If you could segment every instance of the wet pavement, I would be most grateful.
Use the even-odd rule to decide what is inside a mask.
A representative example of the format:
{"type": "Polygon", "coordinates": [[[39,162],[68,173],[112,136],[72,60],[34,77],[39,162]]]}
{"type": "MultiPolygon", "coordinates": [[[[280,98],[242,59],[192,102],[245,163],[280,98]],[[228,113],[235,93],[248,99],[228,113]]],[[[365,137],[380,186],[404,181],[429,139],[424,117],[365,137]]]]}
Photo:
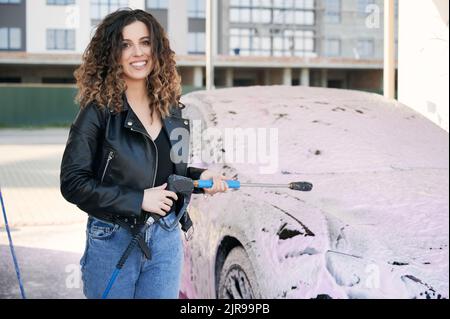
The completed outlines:
{"type": "MultiPolygon", "coordinates": [[[[86,214],[63,198],[59,190],[59,168],[69,129],[43,129],[41,130],[0,130],[0,186],[23,281],[27,298],[83,298],[79,263],[84,247],[86,214]]],[[[0,223],[0,298],[20,298],[20,292],[11,255],[3,218],[1,214],[0,223]]]]}

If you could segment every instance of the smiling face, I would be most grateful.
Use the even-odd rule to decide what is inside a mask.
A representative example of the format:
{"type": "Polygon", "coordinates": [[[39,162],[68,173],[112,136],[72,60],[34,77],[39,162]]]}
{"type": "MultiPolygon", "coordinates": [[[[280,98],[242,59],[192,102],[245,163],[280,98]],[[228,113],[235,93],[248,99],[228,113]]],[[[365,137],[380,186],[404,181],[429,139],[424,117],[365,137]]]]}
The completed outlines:
{"type": "Polygon", "coordinates": [[[124,27],[122,34],[123,39],[122,46],[121,64],[124,72],[124,79],[127,81],[138,81],[145,80],[151,72],[152,62],[151,54],[150,37],[148,29],[144,23],[140,21],[136,21],[124,27]]]}

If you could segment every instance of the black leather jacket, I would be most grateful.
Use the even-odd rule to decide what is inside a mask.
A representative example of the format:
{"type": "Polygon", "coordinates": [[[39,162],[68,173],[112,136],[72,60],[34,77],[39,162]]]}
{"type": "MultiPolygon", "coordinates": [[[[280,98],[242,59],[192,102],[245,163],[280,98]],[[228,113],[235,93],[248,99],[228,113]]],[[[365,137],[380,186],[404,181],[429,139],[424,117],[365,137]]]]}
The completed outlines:
{"type": "MultiPolygon", "coordinates": [[[[145,213],[141,208],[143,199],[144,189],[154,187],[157,168],[157,151],[156,146],[140,121],[129,105],[124,94],[122,112],[115,112],[107,108],[99,108],[94,102],[79,111],[71,126],[61,164],[60,179],[60,190],[65,199],[90,215],[108,221],[114,221],[117,217],[131,224],[139,223],[143,220],[145,213]]],[[[171,115],[163,119],[163,126],[171,140],[172,151],[177,151],[182,158],[181,163],[175,163],[175,174],[195,179],[199,178],[204,169],[192,167],[187,167],[189,156],[189,120],[181,118],[181,107],[175,106],[171,108],[171,115]],[[175,130],[174,135],[177,140],[172,139],[171,133],[175,130]],[[184,131],[184,136],[177,134],[184,131]]],[[[180,221],[183,230],[187,231],[192,224],[187,213],[180,221]]],[[[202,193],[201,189],[195,189],[193,193],[202,193]]]]}

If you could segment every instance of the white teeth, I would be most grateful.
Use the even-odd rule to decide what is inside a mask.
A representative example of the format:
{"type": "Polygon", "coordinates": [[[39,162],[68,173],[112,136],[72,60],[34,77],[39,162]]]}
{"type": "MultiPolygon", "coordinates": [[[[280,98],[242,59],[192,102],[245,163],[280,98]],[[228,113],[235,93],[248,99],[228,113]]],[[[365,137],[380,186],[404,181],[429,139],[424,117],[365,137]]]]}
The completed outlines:
{"type": "Polygon", "coordinates": [[[140,62],[136,62],[131,64],[132,66],[137,67],[141,67],[145,65],[146,65],[147,62],[146,61],[142,61],[140,62]]]}

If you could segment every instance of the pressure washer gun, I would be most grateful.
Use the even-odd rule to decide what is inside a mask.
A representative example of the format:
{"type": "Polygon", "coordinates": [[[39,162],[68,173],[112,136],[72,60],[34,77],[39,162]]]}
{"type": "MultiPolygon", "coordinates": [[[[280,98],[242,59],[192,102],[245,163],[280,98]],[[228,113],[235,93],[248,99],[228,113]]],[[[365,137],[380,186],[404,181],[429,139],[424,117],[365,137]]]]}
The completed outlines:
{"type": "MultiPolygon", "coordinates": [[[[238,189],[242,187],[254,187],[277,188],[288,188],[293,190],[302,191],[311,191],[313,185],[308,182],[292,182],[288,184],[283,184],[261,183],[242,183],[237,180],[226,180],[228,187],[232,189],[238,189]]],[[[213,184],[213,180],[198,180],[193,182],[195,187],[202,188],[212,188],[213,184]]]]}
{"type": "MultiPolygon", "coordinates": [[[[213,180],[198,180],[194,181],[186,177],[173,174],[169,176],[167,183],[167,190],[177,193],[178,200],[174,202],[170,210],[167,214],[175,213],[177,217],[173,224],[168,226],[162,218],[163,224],[159,223],[165,230],[173,230],[178,224],[181,218],[186,218],[183,230],[191,229],[192,223],[187,217],[186,210],[190,202],[191,196],[195,188],[213,188],[213,180]]],[[[102,296],[103,299],[106,299],[120,271],[134,248],[143,238],[147,229],[152,225],[160,220],[162,216],[152,213],[148,213],[145,225],[137,232],[119,260],[113,273],[102,296]]],[[[242,187],[255,187],[278,188],[287,188],[299,191],[310,191],[314,185],[308,182],[292,182],[288,184],[247,183],[241,183],[237,180],[227,180],[225,181],[230,189],[239,189],[242,187]]]]}
{"type": "Polygon", "coordinates": [[[177,227],[180,220],[183,218],[184,222],[182,226],[182,230],[186,232],[190,229],[192,232],[192,224],[191,220],[187,217],[186,211],[191,199],[192,194],[194,190],[194,183],[192,179],[182,176],[173,174],[168,177],[167,183],[167,190],[174,192],[178,198],[176,201],[172,200],[173,204],[170,210],[166,215],[174,213],[178,216],[171,226],[168,226],[163,219],[163,224],[160,224],[162,228],[170,231],[177,227]]]}
{"type": "MultiPolygon", "coordinates": [[[[177,193],[178,199],[172,206],[168,214],[173,213],[177,214],[177,218],[171,226],[160,225],[167,230],[173,230],[178,224],[181,218],[185,218],[185,222],[182,227],[183,231],[191,230],[192,223],[186,214],[186,210],[189,204],[194,188],[213,188],[213,180],[197,180],[193,181],[192,179],[174,174],[169,176],[167,183],[167,190],[177,193]]],[[[278,188],[286,187],[293,190],[304,191],[310,191],[312,188],[312,184],[307,182],[292,182],[288,184],[274,184],[252,183],[242,183],[237,180],[227,180],[225,181],[230,189],[239,189],[242,187],[255,187],[278,188]]]]}

